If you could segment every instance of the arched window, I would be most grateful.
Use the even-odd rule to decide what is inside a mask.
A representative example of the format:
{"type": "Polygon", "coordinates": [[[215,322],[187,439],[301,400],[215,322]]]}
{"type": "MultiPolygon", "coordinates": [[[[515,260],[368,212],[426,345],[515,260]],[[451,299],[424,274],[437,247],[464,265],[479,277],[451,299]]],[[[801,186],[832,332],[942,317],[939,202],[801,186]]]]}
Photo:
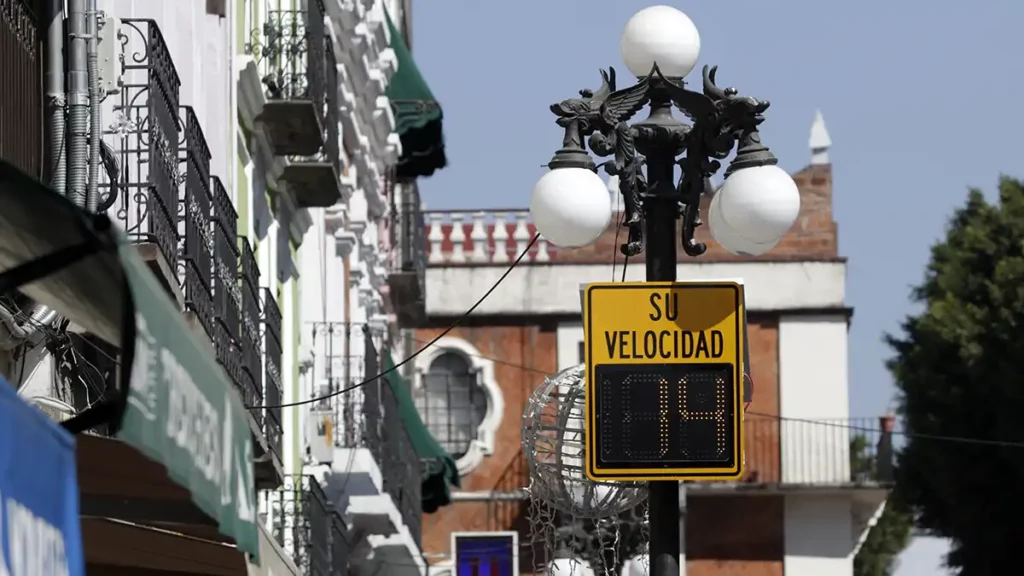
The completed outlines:
{"type": "Polygon", "coordinates": [[[423,379],[423,384],[416,397],[416,404],[424,423],[433,436],[452,457],[458,459],[467,454],[487,413],[488,403],[487,395],[479,384],[477,371],[473,370],[468,360],[460,353],[447,351],[433,359],[423,379]]]}

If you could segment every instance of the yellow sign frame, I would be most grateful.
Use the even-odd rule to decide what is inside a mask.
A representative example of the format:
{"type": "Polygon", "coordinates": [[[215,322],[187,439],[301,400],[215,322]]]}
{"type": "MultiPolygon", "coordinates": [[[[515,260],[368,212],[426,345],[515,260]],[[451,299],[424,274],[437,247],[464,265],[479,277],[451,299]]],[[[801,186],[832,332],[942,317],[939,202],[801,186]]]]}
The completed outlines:
{"type": "MultiPolygon", "coordinates": [[[[583,324],[585,336],[586,387],[584,428],[586,441],[584,474],[590,479],[597,481],[722,481],[738,480],[745,473],[744,458],[744,364],[746,339],[744,285],[734,281],[689,281],[685,282],[609,282],[593,283],[586,286],[583,301],[583,324]],[[593,402],[596,392],[595,368],[602,363],[611,363],[608,358],[595,358],[594,347],[595,337],[604,330],[594,330],[595,318],[605,313],[595,313],[594,306],[595,300],[606,300],[611,291],[630,295],[622,298],[628,302],[610,306],[605,301],[603,310],[613,310],[613,314],[636,308],[637,302],[648,301],[654,306],[654,295],[671,295],[684,303],[678,304],[678,309],[697,310],[705,324],[713,321],[720,328],[728,327],[730,332],[726,346],[734,352],[720,363],[731,364],[734,406],[732,423],[734,438],[733,467],[673,468],[660,467],[642,468],[610,468],[598,467],[595,413],[593,402]],[[721,309],[727,301],[729,312],[723,315],[721,309]]],[[[661,366],[668,364],[686,364],[705,363],[706,360],[677,359],[667,362],[661,358],[632,358],[615,360],[614,364],[627,364],[661,366]]],[[[605,321],[598,324],[608,325],[614,322],[605,321]]],[[[650,322],[658,321],[651,315],[650,322]]]]}

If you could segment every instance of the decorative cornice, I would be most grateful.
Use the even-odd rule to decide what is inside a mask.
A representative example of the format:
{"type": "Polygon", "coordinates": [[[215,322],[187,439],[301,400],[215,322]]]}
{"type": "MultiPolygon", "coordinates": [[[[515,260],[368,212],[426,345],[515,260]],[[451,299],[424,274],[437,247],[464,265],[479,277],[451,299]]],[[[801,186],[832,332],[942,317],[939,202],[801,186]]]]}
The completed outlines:
{"type": "Polygon", "coordinates": [[[348,206],[344,203],[339,203],[324,209],[324,215],[325,233],[329,235],[337,235],[344,227],[348,219],[348,206]]]}

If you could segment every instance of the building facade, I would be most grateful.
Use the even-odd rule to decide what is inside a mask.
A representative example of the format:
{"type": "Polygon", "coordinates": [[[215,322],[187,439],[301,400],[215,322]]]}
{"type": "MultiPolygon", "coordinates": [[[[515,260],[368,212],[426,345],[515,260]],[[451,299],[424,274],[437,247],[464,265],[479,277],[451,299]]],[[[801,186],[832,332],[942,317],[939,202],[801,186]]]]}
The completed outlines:
{"type": "MultiPolygon", "coordinates": [[[[685,574],[852,575],[852,559],[884,501],[891,481],[891,438],[881,430],[891,430],[891,418],[852,419],[849,413],[847,334],[853,311],[845,301],[846,260],[839,253],[832,207],[832,171],[828,156],[829,139],[819,114],[811,131],[811,164],[793,175],[800,189],[802,204],[799,220],[774,250],[757,258],[743,258],[724,252],[701,227],[697,238],[710,246],[700,259],[679,258],[678,277],[682,280],[742,278],[746,288],[750,365],[755,394],[745,414],[747,475],[737,483],[688,483],[681,492],[680,509],[684,524],[685,574]]],[[[491,533],[516,549],[522,571],[528,573],[529,509],[515,494],[530,483],[520,440],[523,412],[530,394],[548,374],[583,362],[580,285],[613,279],[643,280],[642,255],[625,264],[616,247],[623,241],[612,226],[594,245],[574,250],[557,250],[541,239],[471,317],[412,362],[413,394],[427,427],[456,460],[464,492],[456,494],[457,503],[425,519],[424,549],[436,560],[434,574],[450,573],[459,542],[491,533]]],[[[526,210],[428,211],[427,324],[413,333],[419,346],[431,340],[498,281],[534,235],[526,210]]]]}
{"type": "MultiPolygon", "coordinates": [[[[79,441],[78,456],[86,555],[90,574],[203,573],[232,574],[423,573],[421,513],[445,504],[455,469],[424,428],[403,383],[398,378],[367,380],[393,363],[391,349],[402,344],[397,323],[425,313],[425,229],[415,180],[445,166],[441,110],[411,58],[409,2],[314,0],[189,0],[176,3],[118,0],[59,2],[2,0],[0,29],[5,47],[0,63],[3,82],[29,87],[3,103],[0,149],[4,160],[77,203],[84,214],[105,213],[190,330],[176,336],[199,346],[229,390],[225,401],[245,424],[248,450],[240,458],[239,496],[251,492],[253,501],[233,507],[253,532],[252,543],[226,534],[226,519],[209,514],[213,498],[197,496],[194,477],[96,427],[79,441]],[[41,70],[78,38],[88,43],[91,82],[83,94],[44,82],[41,70]],[[76,118],[81,110],[90,134],[80,133],[83,153],[67,154],[52,118],[76,118]],[[65,18],[85,26],[81,35],[64,35],[65,18]]],[[[0,367],[19,393],[61,422],[78,417],[126,379],[137,389],[139,345],[130,353],[90,323],[79,326],[20,293],[1,294],[0,367]]]]}

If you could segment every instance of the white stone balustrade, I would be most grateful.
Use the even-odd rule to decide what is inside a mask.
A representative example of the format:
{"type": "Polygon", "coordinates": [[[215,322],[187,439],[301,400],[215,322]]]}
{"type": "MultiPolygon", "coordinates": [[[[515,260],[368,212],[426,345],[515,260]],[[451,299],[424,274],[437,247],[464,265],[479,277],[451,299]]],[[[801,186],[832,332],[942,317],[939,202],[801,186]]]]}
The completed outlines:
{"type": "MultiPolygon", "coordinates": [[[[515,260],[526,248],[536,231],[526,210],[490,210],[470,211],[461,210],[457,211],[425,211],[427,241],[428,263],[433,266],[453,264],[508,264],[515,260]]],[[[544,238],[540,237],[520,263],[539,263],[550,262],[553,248],[544,238]]]]}

